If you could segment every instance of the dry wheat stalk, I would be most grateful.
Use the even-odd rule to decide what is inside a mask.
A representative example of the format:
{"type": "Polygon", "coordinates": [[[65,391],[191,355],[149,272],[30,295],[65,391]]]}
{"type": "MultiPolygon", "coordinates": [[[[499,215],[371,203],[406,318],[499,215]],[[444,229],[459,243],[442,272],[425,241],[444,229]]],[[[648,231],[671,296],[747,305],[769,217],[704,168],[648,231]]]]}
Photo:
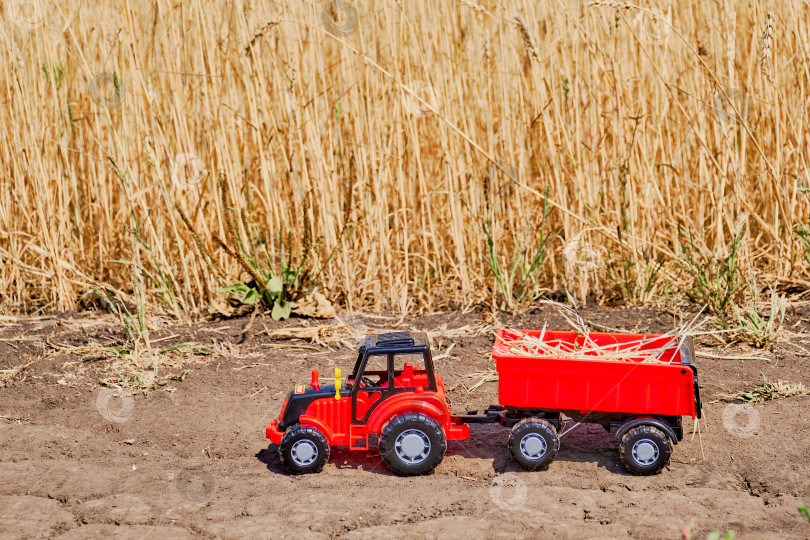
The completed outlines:
{"type": "Polygon", "coordinates": [[[627,8],[636,7],[631,4],[626,2],[622,2],[614,0],[596,0],[588,3],[587,6],[590,7],[606,7],[623,8],[627,8]]]}
{"type": "Polygon", "coordinates": [[[250,54],[255,43],[260,39],[271,29],[280,23],[276,20],[270,20],[261,25],[251,36],[247,44],[243,47],[242,51],[242,55],[246,56],[250,54]]]}
{"type": "Polygon", "coordinates": [[[529,57],[535,59],[533,60],[538,60],[538,56],[528,29],[526,25],[523,21],[520,16],[516,15],[514,19],[521,34],[522,39],[524,43],[525,48],[529,57]]]}
{"type": "MultiPolygon", "coordinates": [[[[628,2],[590,2],[617,11],[603,14],[572,0],[520,4],[520,22],[513,20],[514,4],[505,0],[402,3],[403,9],[378,17],[369,0],[351,1],[362,15],[363,40],[325,39],[318,8],[311,3],[280,0],[283,22],[273,6],[209,0],[201,14],[181,3],[130,0],[122,10],[107,2],[55,2],[54,21],[30,30],[8,23],[2,48],[11,61],[1,65],[0,156],[0,312],[72,309],[81,290],[100,281],[134,296],[132,280],[114,261],[139,261],[171,275],[179,305],[201,314],[225,299],[215,287],[206,288],[212,261],[197,250],[230,238],[229,211],[221,206],[216,181],[194,193],[162,193],[158,164],[184,151],[200,155],[229,178],[245,178],[256,206],[251,214],[273,260],[280,259],[280,240],[290,234],[299,253],[306,239],[300,204],[309,193],[310,261],[329,297],[355,309],[376,311],[406,305],[425,311],[492,301],[494,284],[480,217],[492,218],[492,239],[502,266],[520,268],[538,241],[537,222],[548,186],[551,211],[546,227],[556,238],[534,280],[540,291],[568,283],[562,247],[577,237],[598,247],[598,270],[581,277],[581,298],[605,299],[620,291],[629,303],[648,303],[690,290],[691,282],[683,271],[679,222],[707,247],[729,243],[729,225],[747,213],[755,245],[739,254],[740,275],[767,269],[771,281],[809,283],[810,268],[796,230],[807,221],[810,202],[788,182],[762,180],[762,172],[794,166],[784,141],[807,141],[810,124],[773,119],[801,118],[807,101],[806,22],[800,17],[786,17],[779,28],[775,15],[792,10],[787,0],[772,2],[758,62],[726,62],[748,56],[753,46],[744,29],[762,28],[761,9],[748,3],[686,1],[672,12],[673,35],[664,49],[641,44],[631,25],[613,24],[628,9],[648,9],[628,2]],[[742,129],[726,128],[704,96],[706,86],[754,92],[746,83],[765,65],[773,78],[794,81],[756,100],[742,129]],[[440,90],[442,117],[399,117],[401,85],[427,79],[440,90]],[[95,103],[89,87],[97,74],[112,73],[129,88],[117,109],[95,103]],[[176,203],[186,210],[197,236],[175,234],[176,203]],[[663,257],[661,270],[646,292],[650,254],[663,257]],[[525,173],[519,180],[509,178],[492,164],[512,163],[525,173]],[[143,234],[143,250],[129,240],[135,227],[143,234]],[[610,263],[629,272],[622,275],[607,275],[610,263]],[[274,36],[274,47],[260,47],[262,36],[274,36]],[[408,28],[408,39],[400,40],[392,29],[408,28]],[[517,26],[522,43],[507,39],[517,26]],[[341,167],[354,154],[355,166],[341,167]],[[529,58],[533,72],[521,70],[529,58]]],[[[225,275],[239,275],[243,264],[236,256],[212,253],[225,275]]],[[[247,205],[246,196],[233,190],[230,205],[237,214],[247,205]]],[[[160,300],[146,294],[147,308],[162,310],[160,300]]]]}
{"type": "Polygon", "coordinates": [[[762,72],[766,77],[769,82],[773,83],[772,60],[773,26],[773,20],[772,13],[768,11],[765,24],[760,43],[760,59],[759,59],[762,72]]]}
{"type": "Polygon", "coordinates": [[[475,12],[481,14],[488,13],[486,9],[478,3],[473,0],[458,0],[461,4],[469,8],[475,12]]]}

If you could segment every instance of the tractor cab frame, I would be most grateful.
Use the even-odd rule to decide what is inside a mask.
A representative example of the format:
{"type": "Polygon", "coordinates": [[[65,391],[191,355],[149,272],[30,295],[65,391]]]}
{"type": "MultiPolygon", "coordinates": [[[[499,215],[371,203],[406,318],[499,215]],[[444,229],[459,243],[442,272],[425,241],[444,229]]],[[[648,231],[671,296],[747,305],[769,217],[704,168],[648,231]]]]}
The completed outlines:
{"type": "Polygon", "coordinates": [[[421,393],[426,390],[436,392],[438,387],[429,345],[426,338],[409,332],[394,332],[367,337],[360,346],[354,368],[347,381],[347,386],[351,391],[353,425],[365,425],[373,412],[388,399],[398,394],[407,393],[421,393]],[[369,362],[376,357],[384,357],[387,368],[385,371],[370,369],[369,362]],[[399,359],[406,355],[421,357],[421,367],[404,361],[401,365],[402,369],[396,369],[399,359]]]}

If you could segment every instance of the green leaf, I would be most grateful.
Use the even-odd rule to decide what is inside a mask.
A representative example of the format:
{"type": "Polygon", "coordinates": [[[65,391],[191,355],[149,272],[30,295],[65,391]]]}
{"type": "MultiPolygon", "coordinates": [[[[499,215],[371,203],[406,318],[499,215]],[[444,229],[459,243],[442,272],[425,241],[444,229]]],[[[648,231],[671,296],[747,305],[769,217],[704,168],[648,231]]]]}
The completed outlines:
{"type": "Polygon", "coordinates": [[[130,353],[130,349],[126,348],[114,348],[110,347],[108,348],[102,348],[102,350],[117,357],[124,357],[130,353]]]}
{"type": "Polygon", "coordinates": [[[244,296],[250,289],[244,283],[238,282],[223,287],[219,289],[219,292],[230,294],[237,296],[244,296]]]}
{"type": "Polygon", "coordinates": [[[254,289],[249,289],[248,293],[239,301],[246,305],[254,305],[261,300],[261,294],[254,289]]]}
{"type": "Polygon", "coordinates": [[[283,289],[283,283],[281,279],[277,276],[273,276],[267,283],[266,288],[271,293],[281,293],[283,289]]]}
{"type": "Polygon", "coordinates": [[[803,505],[799,505],[798,508],[799,513],[809,522],[810,522],[810,510],[808,510],[808,508],[803,505]]]}
{"type": "Polygon", "coordinates": [[[281,320],[289,318],[292,308],[292,304],[289,302],[279,302],[275,302],[272,310],[271,315],[274,320],[281,320]]]}
{"type": "Polygon", "coordinates": [[[261,294],[257,290],[252,288],[241,282],[237,282],[226,286],[219,289],[220,292],[228,294],[241,303],[247,305],[254,305],[261,300],[261,294]]]}

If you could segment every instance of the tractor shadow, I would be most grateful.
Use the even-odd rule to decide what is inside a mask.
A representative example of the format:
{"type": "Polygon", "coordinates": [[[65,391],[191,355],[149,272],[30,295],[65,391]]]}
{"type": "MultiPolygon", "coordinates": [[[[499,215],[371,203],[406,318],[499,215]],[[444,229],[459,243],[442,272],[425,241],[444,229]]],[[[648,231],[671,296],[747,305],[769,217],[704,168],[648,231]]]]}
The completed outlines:
{"type": "Polygon", "coordinates": [[[278,445],[274,444],[270,444],[267,448],[260,451],[255,455],[256,459],[265,465],[268,471],[276,474],[285,475],[289,474],[280,461],[278,449],[278,445]]]}
{"type": "Polygon", "coordinates": [[[373,473],[386,476],[397,476],[389,470],[383,461],[378,450],[374,447],[365,452],[363,451],[351,451],[346,448],[334,448],[330,457],[329,463],[342,470],[354,470],[373,473]]]}
{"type": "MultiPolygon", "coordinates": [[[[390,476],[393,476],[381,459],[379,453],[376,449],[367,452],[359,451],[351,451],[347,448],[341,448],[331,447],[330,457],[325,469],[335,467],[340,470],[355,470],[390,476]]],[[[270,472],[285,476],[290,474],[281,463],[278,450],[278,445],[273,444],[255,454],[256,459],[263,463],[270,472]]]]}

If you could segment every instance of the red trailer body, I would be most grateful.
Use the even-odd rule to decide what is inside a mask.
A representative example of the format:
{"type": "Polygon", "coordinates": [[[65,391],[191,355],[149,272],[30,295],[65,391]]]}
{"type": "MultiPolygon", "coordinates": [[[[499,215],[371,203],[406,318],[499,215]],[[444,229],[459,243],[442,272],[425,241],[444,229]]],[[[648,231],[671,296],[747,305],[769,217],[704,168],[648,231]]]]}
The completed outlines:
{"type": "Polygon", "coordinates": [[[632,413],[639,415],[697,416],[699,399],[695,371],[691,363],[690,348],[673,346],[673,340],[669,337],[634,334],[589,333],[588,339],[604,350],[618,352],[641,344],[641,350],[664,349],[660,357],[660,362],[644,363],[630,353],[624,359],[601,359],[594,355],[593,360],[517,355],[510,353],[503,340],[515,339],[521,334],[539,338],[553,346],[570,345],[573,350],[585,348],[585,336],[570,332],[531,330],[499,330],[492,356],[496,360],[499,377],[499,401],[502,406],[512,409],[532,408],[591,412],[632,413]]]}

